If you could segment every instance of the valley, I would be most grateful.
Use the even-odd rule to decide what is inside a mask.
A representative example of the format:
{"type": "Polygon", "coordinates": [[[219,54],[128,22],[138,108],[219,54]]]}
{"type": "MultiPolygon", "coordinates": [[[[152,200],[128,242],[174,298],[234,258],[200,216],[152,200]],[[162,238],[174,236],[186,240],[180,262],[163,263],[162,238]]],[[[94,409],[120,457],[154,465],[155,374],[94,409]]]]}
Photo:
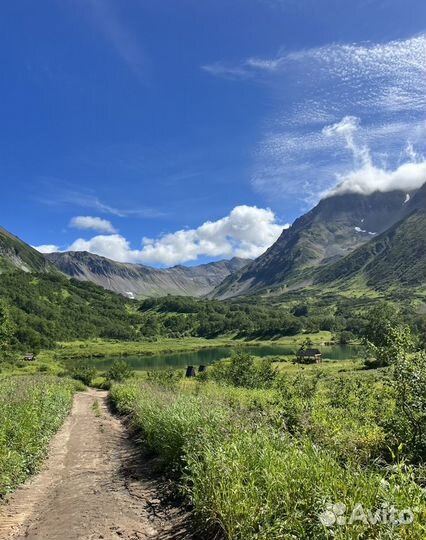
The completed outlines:
{"type": "Polygon", "coordinates": [[[296,221],[266,252],[252,261],[237,258],[190,267],[159,268],[116,262],[88,252],[40,253],[4,229],[0,229],[0,539],[70,539],[120,538],[257,540],[330,538],[331,530],[324,520],[335,503],[352,510],[361,499],[367,509],[416,509],[409,524],[370,522],[341,527],[333,537],[350,540],[364,537],[423,540],[426,509],[423,486],[426,422],[424,406],[426,383],[426,213],[426,185],[407,196],[403,191],[357,195],[333,195],[296,221]],[[184,376],[190,366],[195,367],[191,377],[184,376]]]}
{"type": "Polygon", "coordinates": [[[0,540],[426,540],[426,2],[422,0],[216,0],[212,1],[26,0],[0,2],[1,86],[0,207],[0,540]]]}

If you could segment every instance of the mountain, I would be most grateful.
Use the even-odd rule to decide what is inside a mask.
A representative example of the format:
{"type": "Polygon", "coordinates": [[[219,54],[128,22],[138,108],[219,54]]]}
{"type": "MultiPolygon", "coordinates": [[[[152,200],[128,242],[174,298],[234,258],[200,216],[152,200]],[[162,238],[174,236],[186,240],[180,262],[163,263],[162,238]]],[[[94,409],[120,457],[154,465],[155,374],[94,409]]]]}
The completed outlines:
{"type": "Polygon", "coordinates": [[[126,298],[90,283],[69,279],[58,271],[38,273],[35,279],[33,274],[16,269],[12,271],[0,273],[0,301],[6,305],[14,330],[13,344],[19,348],[33,351],[54,346],[55,342],[100,338],[130,340],[139,338],[141,321],[126,298]]]}
{"type": "Polygon", "coordinates": [[[222,299],[265,291],[297,282],[298,286],[312,282],[312,272],[320,266],[331,264],[343,258],[408,215],[412,210],[415,193],[408,194],[402,191],[393,191],[384,193],[378,192],[368,195],[350,193],[335,195],[322,199],[316,207],[293,223],[266,252],[246,267],[224,280],[211,295],[216,298],[222,299]]]}
{"type": "Polygon", "coordinates": [[[54,269],[42,254],[0,226],[0,273],[3,271],[17,268],[27,272],[45,272],[54,269]]]}
{"type": "Polygon", "coordinates": [[[369,287],[376,289],[389,289],[396,285],[409,286],[425,285],[426,281],[426,183],[414,196],[407,205],[408,215],[386,231],[338,262],[319,271],[314,280],[315,284],[349,285],[355,282],[363,282],[369,287]]]}
{"type": "Polygon", "coordinates": [[[86,252],[47,253],[46,259],[59,270],[67,275],[83,281],[90,281],[107,289],[124,294],[130,297],[157,296],[168,295],[203,296],[209,293],[229,275],[242,269],[250,261],[240,258],[236,258],[190,267],[180,266],[164,269],[158,269],[142,265],[118,262],[86,252]]]}

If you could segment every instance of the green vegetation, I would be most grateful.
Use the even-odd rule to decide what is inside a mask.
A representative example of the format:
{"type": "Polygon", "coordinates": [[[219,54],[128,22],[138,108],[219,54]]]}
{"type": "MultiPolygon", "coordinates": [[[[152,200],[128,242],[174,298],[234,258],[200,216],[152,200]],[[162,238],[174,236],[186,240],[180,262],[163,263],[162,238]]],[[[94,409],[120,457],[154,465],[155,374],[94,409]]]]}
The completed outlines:
{"type": "Polygon", "coordinates": [[[390,289],[398,291],[402,286],[418,286],[424,284],[426,277],[426,212],[422,209],[411,214],[405,219],[392,227],[387,231],[356,250],[345,258],[319,271],[316,278],[317,283],[341,282],[349,286],[353,285],[353,281],[363,278],[367,287],[378,289],[390,289]]]}
{"type": "Polygon", "coordinates": [[[202,338],[187,338],[183,339],[173,338],[164,338],[156,340],[126,341],[98,339],[92,340],[64,342],[59,342],[54,350],[50,351],[42,351],[41,358],[56,358],[57,360],[104,357],[141,355],[148,356],[164,353],[171,353],[205,349],[206,348],[229,346],[235,346],[235,341],[229,338],[204,339],[202,338]]]}
{"type": "Polygon", "coordinates": [[[132,369],[127,362],[123,360],[118,359],[113,362],[111,367],[106,374],[106,380],[113,382],[122,382],[132,377],[133,373],[132,369]]]}
{"type": "Polygon", "coordinates": [[[271,387],[277,374],[277,369],[273,367],[272,360],[268,358],[259,359],[257,362],[248,354],[238,350],[231,358],[229,362],[220,362],[213,366],[210,371],[210,377],[215,380],[220,382],[238,387],[253,388],[266,388],[271,387]]]}
{"type": "Polygon", "coordinates": [[[13,489],[36,471],[45,453],[50,439],[60,426],[71,408],[73,394],[76,389],[82,389],[73,380],[41,376],[13,377],[0,379],[0,498],[13,489]]]}
{"type": "Polygon", "coordinates": [[[298,538],[330,538],[330,531],[320,523],[319,516],[330,502],[345,504],[350,511],[361,501],[365,509],[378,509],[385,503],[400,509],[417,507],[419,513],[413,525],[396,529],[389,525],[365,526],[361,524],[335,529],[336,538],[346,539],[353,538],[398,538],[423,539],[424,530],[421,524],[426,514],[423,490],[413,481],[414,469],[402,460],[391,466],[376,466],[376,459],[389,459],[388,444],[398,453],[398,441],[385,427],[395,413],[395,399],[388,387],[384,394],[382,381],[337,380],[300,380],[281,380],[275,389],[264,390],[219,386],[212,382],[178,382],[160,385],[135,382],[113,386],[111,396],[120,411],[131,414],[135,425],[143,431],[145,444],[161,457],[170,474],[179,477],[184,491],[194,505],[199,519],[212,528],[220,527],[231,540],[298,538]]]}
{"type": "Polygon", "coordinates": [[[101,408],[101,407],[98,400],[96,400],[93,402],[92,409],[96,417],[100,417],[102,415],[101,408]]]}
{"type": "MultiPolygon", "coordinates": [[[[194,507],[202,526],[231,540],[326,539],[424,539],[425,533],[426,505],[424,491],[426,448],[426,357],[420,350],[425,347],[426,321],[422,297],[380,303],[376,296],[346,295],[326,290],[320,295],[288,291],[273,301],[259,298],[225,302],[169,296],[140,302],[128,300],[95,286],[47,273],[6,272],[0,276],[0,496],[6,494],[38,468],[49,440],[70,410],[73,393],[78,383],[108,389],[119,412],[129,414],[148,449],[160,456],[165,469],[194,507]],[[158,371],[134,377],[126,361],[119,357],[105,373],[99,373],[84,359],[103,356],[149,355],[222,346],[281,344],[294,349],[330,343],[363,343],[366,357],[308,366],[295,365],[290,357],[254,358],[241,351],[212,366],[194,380],[187,380],[181,371],[158,371]],[[359,502],[371,512],[388,507],[416,509],[414,524],[396,527],[388,523],[359,523],[327,527],[318,519],[330,504],[344,504],[350,514],[359,502]],[[36,363],[26,363],[17,357],[26,349],[38,352],[36,363]],[[60,379],[35,372],[62,374],[60,379]],[[32,376],[15,377],[25,372],[32,376]]],[[[93,406],[95,415],[102,414],[98,401],[93,406]]]]}
{"type": "Polygon", "coordinates": [[[97,374],[97,370],[93,367],[89,365],[85,360],[79,360],[72,365],[69,374],[72,378],[82,383],[87,386],[90,386],[93,380],[97,374]]]}
{"type": "Polygon", "coordinates": [[[382,302],[374,298],[346,298],[337,294],[324,294],[320,298],[310,293],[302,295],[298,292],[293,297],[290,293],[284,298],[265,301],[261,299],[226,302],[169,296],[161,298],[151,298],[141,302],[140,311],[145,319],[144,328],[145,335],[173,338],[186,337],[201,337],[210,339],[222,336],[229,336],[235,339],[277,339],[304,334],[318,334],[322,332],[331,332],[337,340],[346,343],[362,337],[369,322],[369,310],[377,306],[378,311],[383,308],[387,315],[390,311],[402,322],[415,327],[418,317],[416,308],[408,302],[382,302]]]}
{"type": "MultiPolygon", "coordinates": [[[[266,339],[276,336],[290,336],[295,335],[302,331],[303,325],[299,319],[287,310],[283,308],[273,309],[267,305],[246,303],[240,304],[215,301],[204,301],[191,298],[167,296],[159,299],[147,299],[141,303],[140,311],[145,315],[145,323],[143,329],[145,335],[162,335],[170,337],[195,336],[209,338],[230,334],[240,338],[261,338],[266,339]]],[[[317,329],[330,329],[325,327],[317,329]]]]}
{"type": "Polygon", "coordinates": [[[13,348],[35,350],[52,348],[57,341],[96,338],[134,339],[138,336],[137,332],[139,317],[131,308],[131,303],[122,297],[91,284],[68,279],[56,273],[32,274],[17,271],[0,274],[0,298],[7,307],[10,321],[14,328],[12,342],[13,348]]]}
{"type": "MultiPolygon", "coordinates": [[[[360,339],[366,324],[365,310],[378,303],[376,298],[346,298],[335,293],[324,294],[318,298],[310,292],[304,295],[287,293],[285,298],[278,297],[273,302],[260,299],[235,302],[224,302],[170,296],[138,302],[129,300],[89,283],[84,283],[53,273],[32,274],[16,271],[0,274],[0,314],[7,314],[8,345],[14,350],[25,351],[56,350],[56,358],[78,358],[96,356],[164,352],[168,345],[171,351],[230,343],[234,340],[271,340],[331,332],[335,340],[344,343],[360,339]]],[[[415,327],[418,307],[408,300],[392,304],[392,308],[397,310],[400,319],[415,327]]]]}
{"type": "Polygon", "coordinates": [[[292,372],[274,368],[270,360],[259,360],[242,353],[215,365],[192,381],[161,372],[143,381],[137,380],[112,386],[111,397],[120,412],[131,415],[134,425],[142,431],[144,444],[161,458],[166,470],[175,478],[194,507],[200,521],[214,532],[222,531],[228,540],[321,539],[398,539],[423,540],[425,535],[426,501],[423,488],[426,453],[426,355],[416,351],[408,332],[386,319],[386,307],[382,319],[367,314],[364,339],[367,346],[374,346],[367,338],[379,340],[381,325],[391,330],[375,351],[377,360],[385,358],[393,364],[384,370],[334,372],[322,366],[299,367],[292,372]],[[334,520],[329,528],[320,518],[330,516],[330,508],[345,509],[347,521],[360,503],[365,514],[363,520],[337,525],[334,520]],[[412,509],[414,522],[405,524],[368,518],[393,507],[399,516],[403,509],[412,509]]]}

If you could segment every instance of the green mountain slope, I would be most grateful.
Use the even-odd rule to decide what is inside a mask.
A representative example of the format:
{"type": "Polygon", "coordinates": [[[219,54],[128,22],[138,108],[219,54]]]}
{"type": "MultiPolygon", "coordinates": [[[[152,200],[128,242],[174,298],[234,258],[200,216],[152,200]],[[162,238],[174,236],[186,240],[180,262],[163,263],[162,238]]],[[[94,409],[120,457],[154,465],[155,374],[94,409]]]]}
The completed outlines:
{"type": "Polygon", "coordinates": [[[0,299],[9,311],[14,331],[14,346],[31,350],[53,346],[56,341],[102,337],[107,338],[132,339],[138,336],[140,316],[131,309],[131,304],[125,298],[90,283],[81,283],[62,274],[40,253],[4,229],[0,227],[0,299]]]}
{"type": "Polygon", "coordinates": [[[410,205],[411,212],[407,217],[342,260],[319,271],[314,280],[316,284],[345,284],[349,285],[355,280],[361,280],[369,287],[376,289],[381,289],[404,286],[417,286],[426,284],[426,186],[413,199],[410,205]]]}
{"type": "Polygon", "coordinates": [[[1,227],[0,228],[0,272],[10,269],[18,268],[27,272],[43,272],[53,268],[44,257],[42,254],[24,242],[1,227]]]}
{"type": "Polygon", "coordinates": [[[317,206],[305,215],[295,221],[291,228],[284,231],[275,244],[256,260],[240,271],[228,277],[211,295],[216,298],[222,299],[261,292],[283,286],[292,281],[303,282],[315,268],[322,265],[326,266],[346,256],[362,245],[370,241],[373,235],[382,233],[409,212],[406,192],[394,191],[386,193],[377,192],[370,195],[350,194],[338,195],[321,200],[317,206]]]}
{"type": "Polygon", "coordinates": [[[137,337],[139,316],[132,311],[130,301],[121,296],[89,283],[83,283],[63,276],[57,272],[29,273],[17,269],[0,274],[0,299],[8,308],[14,329],[15,345],[31,350],[51,347],[55,341],[95,338],[132,339],[137,337]]]}

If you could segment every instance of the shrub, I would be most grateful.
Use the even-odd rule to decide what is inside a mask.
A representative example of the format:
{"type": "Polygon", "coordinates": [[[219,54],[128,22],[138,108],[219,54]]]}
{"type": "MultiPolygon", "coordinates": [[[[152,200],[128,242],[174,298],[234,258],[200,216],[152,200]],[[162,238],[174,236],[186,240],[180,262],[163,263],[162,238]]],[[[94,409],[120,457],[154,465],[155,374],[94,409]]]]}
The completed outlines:
{"type": "Polygon", "coordinates": [[[179,381],[183,378],[183,374],[182,370],[178,370],[171,368],[156,370],[148,372],[148,379],[149,381],[162,386],[171,387],[175,387],[179,381]]]}
{"type": "Polygon", "coordinates": [[[266,388],[271,387],[276,377],[277,372],[273,365],[272,360],[268,358],[256,359],[252,356],[242,351],[237,351],[231,358],[229,362],[220,362],[210,368],[210,377],[214,380],[238,387],[251,388],[266,388]]]}
{"type": "Polygon", "coordinates": [[[124,360],[120,359],[116,359],[106,374],[106,378],[110,381],[118,382],[122,382],[127,379],[133,376],[133,371],[128,363],[124,360]]]}
{"type": "Polygon", "coordinates": [[[400,355],[394,364],[392,382],[396,395],[396,403],[397,413],[392,424],[393,430],[397,438],[404,446],[404,451],[415,461],[424,461],[426,457],[426,352],[422,352],[412,355],[400,355]]]}
{"type": "Polygon", "coordinates": [[[69,373],[71,377],[75,379],[80,381],[87,386],[90,386],[92,379],[96,376],[97,370],[86,361],[82,360],[78,360],[71,368],[69,373]]]}

